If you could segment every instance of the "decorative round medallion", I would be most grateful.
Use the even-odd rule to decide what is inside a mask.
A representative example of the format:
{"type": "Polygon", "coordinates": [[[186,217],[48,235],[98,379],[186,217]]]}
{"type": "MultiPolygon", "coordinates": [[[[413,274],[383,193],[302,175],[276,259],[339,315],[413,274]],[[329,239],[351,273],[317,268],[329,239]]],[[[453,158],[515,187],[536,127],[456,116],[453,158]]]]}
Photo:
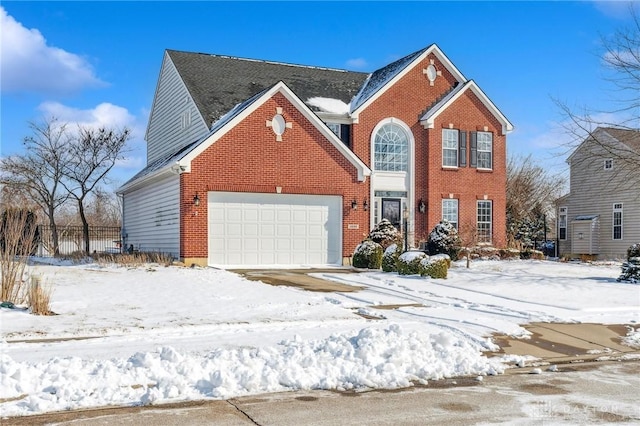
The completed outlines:
{"type": "Polygon", "coordinates": [[[274,133],[278,136],[281,136],[284,132],[286,127],[286,123],[284,118],[281,114],[277,114],[273,117],[272,122],[272,129],[274,133]]]}
{"type": "Polygon", "coordinates": [[[437,72],[435,66],[432,64],[431,64],[427,67],[426,72],[426,74],[428,79],[430,82],[434,82],[437,76],[437,72]]]}

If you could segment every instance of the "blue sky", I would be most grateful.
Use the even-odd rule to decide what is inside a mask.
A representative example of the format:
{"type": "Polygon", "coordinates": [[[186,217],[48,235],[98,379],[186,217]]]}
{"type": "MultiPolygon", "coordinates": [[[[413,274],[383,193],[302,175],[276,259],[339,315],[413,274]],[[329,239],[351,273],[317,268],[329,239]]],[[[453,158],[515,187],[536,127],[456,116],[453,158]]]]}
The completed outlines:
{"type": "Polygon", "coordinates": [[[2,1],[0,5],[1,49],[1,153],[4,157],[21,151],[21,140],[30,133],[27,122],[53,115],[65,121],[87,124],[103,123],[118,128],[126,125],[134,130],[129,156],[112,174],[114,187],[125,181],[145,165],[144,133],[165,48],[370,72],[435,42],[466,77],[474,80],[516,127],[508,137],[509,154],[531,154],[547,167],[565,167],[557,147],[568,139],[558,128],[564,118],[552,99],[556,98],[572,106],[611,109],[612,87],[604,78],[601,39],[632,23],[627,2],[248,2],[123,2],[45,2],[2,1]]]}

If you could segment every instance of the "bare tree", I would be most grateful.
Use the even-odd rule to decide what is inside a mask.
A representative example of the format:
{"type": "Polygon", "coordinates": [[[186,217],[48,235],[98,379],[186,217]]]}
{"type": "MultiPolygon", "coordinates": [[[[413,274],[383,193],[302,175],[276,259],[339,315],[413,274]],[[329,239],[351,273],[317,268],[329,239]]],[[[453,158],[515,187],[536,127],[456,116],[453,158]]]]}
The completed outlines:
{"type": "Polygon", "coordinates": [[[65,165],[63,172],[65,178],[62,182],[69,194],[76,202],[83,228],[84,244],[84,250],[87,254],[90,250],[89,227],[86,211],[86,204],[89,194],[99,189],[99,184],[106,181],[107,175],[120,159],[124,159],[125,147],[130,135],[130,131],[127,127],[119,131],[103,127],[98,129],[79,126],[77,139],[68,148],[70,159],[65,165]]]}
{"type": "Polygon", "coordinates": [[[601,54],[607,75],[604,79],[612,85],[613,106],[608,110],[585,107],[578,109],[558,100],[554,100],[564,118],[564,126],[571,140],[566,147],[573,152],[579,145],[584,152],[577,161],[590,161],[596,158],[600,160],[611,159],[617,164],[616,173],[621,174],[616,181],[623,182],[631,187],[640,185],[640,20],[636,3],[629,3],[629,11],[632,22],[629,26],[620,28],[608,37],[601,37],[602,50],[601,54]],[[601,130],[613,129],[620,144],[612,141],[610,133],[601,130]]]}
{"type": "Polygon", "coordinates": [[[531,155],[523,156],[511,156],[508,161],[507,168],[507,233],[510,247],[517,241],[521,241],[527,238],[525,232],[538,232],[544,229],[546,219],[547,226],[554,219],[554,201],[561,195],[565,187],[565,178],[559,174],[555,174],[536,164],[531,155]]]}
{"type": "Polygon", "coordinates": [[[54,255],[59,255],[58,231],[56,224],[56,210],[69,198],[62,186],[63,170],[69,160],[69,154],[68,147],[72,141],[66,124],[58,122],[54,117],[39,123],[31,122],[29,126],[33,134],[24,138],[23,143],[25,150],[24,154],[0,158],[0,182],[3,186],[3,191],[10,191],[16,194],[22,194],[37,204],[47,218],[52,231],[52,239],[54,255]]]}

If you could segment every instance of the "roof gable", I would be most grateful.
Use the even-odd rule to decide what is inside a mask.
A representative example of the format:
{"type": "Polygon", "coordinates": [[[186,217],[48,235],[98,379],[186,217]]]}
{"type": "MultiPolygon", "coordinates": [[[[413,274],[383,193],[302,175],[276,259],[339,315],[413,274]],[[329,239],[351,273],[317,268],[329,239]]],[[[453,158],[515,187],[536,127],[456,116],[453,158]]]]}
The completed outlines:
{"type": "Polygon", "coordinates": [[[433,53],[454,77],[458,81],[462,83],[468,81],[464,76],[434,43],[428,47],[417,51],[402,58],[372,73],[351,103],[351,112],[356,122],[359,113],[399,80],[417,64],[424,60],[427,56],[433,53]]]}
{"type": "Polygon", "coordinates": [[[594,131],[589,133],[585,139],[580,143],[567,159],[566,162],[570,164],[577,154],[587,148],[587,145],[595,141],[603,145],[612,144],[608,149],[614,149],[614,144],[622,144],[620,152],[616,149],[617,155],[624,155],[625,151],[630,155],[636,155],[640,156],[640,129],[632,129],[609,127],[597,127],[594,131]]]}
{"type": "Polygon", "coordinates": [[[187,152],[177,163],[183,171],[190,172],[190,163],[194,159],[263,104],[277,93],[281,93],[302,113],[304,117],[316,127],[320,132],[357,170],[359,180],[364,181],[371,174],[371,170],[331,131],[305,103],[301,101],[285,83],[281,81],[271,87],[262,91],[243,103],[239,104],[214,124],[209,135],[204,138],[202,142],[187,152]]]}
{"type": "Polygon", "coordinates": [[[502,133],[505,134],[513,130],[513,126],[509,121],[485,94],[473,80],[470,80],[465,83],[457,86],[424,114],[420,119],[420,123],[426,128],[433,128],[435,119],[441,113],[451,105],[464,93],[470,90],[476,95],[487,109],[499,120],[502,125],[502,133]]]}
{"type": "Polygon", "coordinates": [[[167,50],[168,55],[182,79],[204,119],[209,127],[221,117],[237,105],[281,81],[285,82],[304,102],[311,98],[318,97],[336,99],[348,104],[367,78],[369,74],[365,73],[317,67],[296,65],[226,56],[167,50]]]}

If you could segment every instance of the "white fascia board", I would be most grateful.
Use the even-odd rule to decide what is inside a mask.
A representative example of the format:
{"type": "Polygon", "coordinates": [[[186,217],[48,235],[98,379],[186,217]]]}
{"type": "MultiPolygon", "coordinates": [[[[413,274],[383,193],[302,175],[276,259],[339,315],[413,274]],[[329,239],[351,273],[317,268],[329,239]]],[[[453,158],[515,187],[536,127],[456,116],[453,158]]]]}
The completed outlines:
{"type": "Polygon", "coordinates": [[[239,124],[269,99],[277,93],[281,93],[332,143],[356,168],[358,172],[358,180],[363,181],[371,174],[371,170],[350,150],[341,141],[326,125],[321,119],[316,115],[281,81],[280,81],[231,120],[214,133],[205,138],[201,144],[179,161],[179,165],[183,167],[185,172],[190,172],[190,163],[194,159],[233,128],[239,124]]]}
{"type": "Polygon", "coordinates": [[[322,112],[314,112],[323,122],[327,122],[343,124],[352,124],[353,120],[348,113],[342,114],[322,112]]]}
{"type": "Polygon", "coordinates": [[[455,102],[465,91],[470,90],[478,97],[483,104],[502,124],[502,134],[505,135],[513,130],[513,126],[501,112],[476,84],[472,79],[465,84],[465,87],[453,96],[445,103],[438,108],[429,118],[420,121],[425,128],[434,128],[434,121],[439,115],[441,113],[455,102]]]}
{"type": "Polygon", "coordinates": [[[176,163],[172,164],[169,164],[134,181],[129,183],[122,186],[116,190],[116,194],[121,195],[131,191],[147,185],[157,179],[170,175],[174,175],[179,176],[180,172],[179,165],[176,163]]]}
{"type": "Polygon", "coordinates": [[[388,82],[366,101],[351,113],[354,124],[359,122],[359,114],[384,93],[389,88],[394,85],[416,66],[416,65],[424,60],[432,52],[445,67],[455,78],[459,83],[466,83],[467,80],[464,76],[447,57],[436,44],[432,44],[429,48],[408,65],[392,79],[388,82]]]}

